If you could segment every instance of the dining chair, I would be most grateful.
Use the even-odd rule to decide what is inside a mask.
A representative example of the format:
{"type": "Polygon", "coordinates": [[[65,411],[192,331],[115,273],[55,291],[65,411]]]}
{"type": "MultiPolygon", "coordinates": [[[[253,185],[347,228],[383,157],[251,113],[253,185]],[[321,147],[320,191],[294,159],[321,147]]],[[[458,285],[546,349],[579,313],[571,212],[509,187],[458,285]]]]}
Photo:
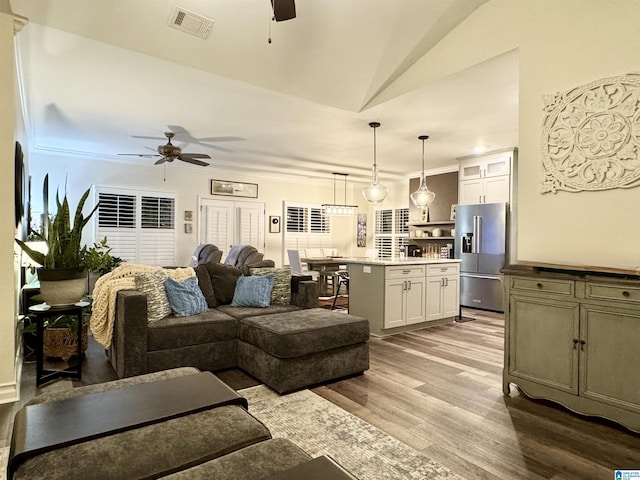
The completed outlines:
{"type": "Polygon", "coordinates": [[[302,264],[299,251],[294,249],[288,249],[287,252],[291,269],[292,275],[297,276],[306,275],[310,275],[314,281],[317,281],[319,276],[319,272],[306,269],[304,271],[302,264]]]}

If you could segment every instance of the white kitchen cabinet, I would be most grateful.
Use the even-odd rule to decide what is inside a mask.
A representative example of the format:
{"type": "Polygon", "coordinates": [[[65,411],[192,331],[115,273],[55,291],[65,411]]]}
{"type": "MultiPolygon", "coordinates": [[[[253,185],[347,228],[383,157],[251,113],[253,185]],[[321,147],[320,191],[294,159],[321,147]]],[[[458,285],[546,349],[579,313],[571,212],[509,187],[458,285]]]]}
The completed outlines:
{"type": "Polygon", "coordinates": [[[514,150],[485,156],[468,158],[460,160],[459,175],[459,204],[498,203],[511,202],[511,173],[513,166],[514,150]]]}
{"type": "Polygon", "coordinates": [[[459,177],[457,178],[461,181],[499,176],[508,175],[511,173],[511,169],[513,153],[512,151],[504,152],[468,158],[460,160],[459,177]]]}
{"type": "Polygon", "coordinates": [[[385,273],[385,299],[384,328],[392,328],[424,322],[425,316],[425,279],[424,266],[387,267],[385,273]]]}
{"type": "Polygon", "coordinates": [[[479,179],[462,181],[459,182],[459,195],[458,204],[464,204],[493,203],[506,203],[510,201],[510,175],[503,175],[503,176],[483,178],[479,179]]]}
{"type": "Polygon", "coordinates": [[[459,314],[459,264],[451,264],[431,265],[427,267],[426,282],[426,307],[425,320],[428,321],[438,320],[444,318],[453,317],[459,314]]]}

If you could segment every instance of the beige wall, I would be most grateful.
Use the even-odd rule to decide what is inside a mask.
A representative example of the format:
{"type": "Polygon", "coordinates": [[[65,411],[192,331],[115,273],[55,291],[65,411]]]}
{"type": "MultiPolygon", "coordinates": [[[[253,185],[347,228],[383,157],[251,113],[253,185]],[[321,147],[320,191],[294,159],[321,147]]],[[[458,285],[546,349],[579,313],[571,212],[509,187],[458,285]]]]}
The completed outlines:
{"type": "Polygon", "coordinates": [[[393,85],[386,95],[399,94],[421,86],[428,80],[448,75],[518,47],[520,62],[518,199],[518,260],[568,264],[640,269],[640,250],[637,239],[640,235],[637,207],[640,196],[640,188],[595,192],[539,194],[542,177],[540,143],[543,114],[542,96],[568,90],[597,79],[637,71],[640,67],[637,53],[640,49],[640,0],[491,0],[475,12],[393,85]]]}
{"type": "Polygon", "coordinates": [[[17,258],[14,254],[14,237],[16,233],[14,219],[14,142],[15,120],[14,94],[15,78],[13,42],[14,20],[5,5],[0,5],[0,57],[2,64],[0,71],[0,110],[0,168],[3,173],[0,177],[0,205],[3,205],[0,226],[0,271],[3,275],[3,279],[0,283],[0,354],[0,404],[17,399],[18,392],[17,379],[15,334],[17,319],[17,258]]]}
{"type": "MultiPolygon", "coordinates": [[[[258,199],[234,198],[234,200],[264,202],[266,209],[265,222],[272,215],[283,216],[283,200],[320,204],[333,202],[333,179],[302,179],[290,180],[263,175],[259,176],[246,175],[239,172],[221,172],[212,167],[206,170],[196,167],[178,167],[174,165],[167,166],[165,182],[163,167],[152,165],[150,160],[140,159],[140,165],[76,157],[68,157],[31,153],[32,186],[34,209],[41,209],[41,185],[45,174],[49,172],[49,186],[51,198],[58,187],[63,191],[65,183],[72,206],[76,204],[78,198],[90,185],[123,187],[163,192],[177,193],[178,233],[177,265],[186,265],[199,241],[197,216],[198,206],[202,199],[213,198],[219,200],[229,200],[231,197],[209,196],[209,180],[213,178],[243,182],[258,183],[258,199]],[[182,213],[185,209],[194,211],[194,234],[185,234],[182,227],[182,213]]],[[[355,247],[356,229],[356,217],[335,217],[333,221],[332,245],[342,255],[356,255],[359,249],[355,247]]],[[[268,232],[269,225],[265,224],[266,239],[265,258],[273,259],[279,266],[282,262],[282,247],[283,233],[273,234],[268,232]]],[[[366,203],[360,194],[359,185],[347,184],[347,203],[355,202],[363,213],[368,212],[366,203]]],[[[344,191],[342,186],[337,197],[341,202],[344,197],[344,191]]],[[[91,237],[86,236],[85,241],[91,241],[91,237]]]]}

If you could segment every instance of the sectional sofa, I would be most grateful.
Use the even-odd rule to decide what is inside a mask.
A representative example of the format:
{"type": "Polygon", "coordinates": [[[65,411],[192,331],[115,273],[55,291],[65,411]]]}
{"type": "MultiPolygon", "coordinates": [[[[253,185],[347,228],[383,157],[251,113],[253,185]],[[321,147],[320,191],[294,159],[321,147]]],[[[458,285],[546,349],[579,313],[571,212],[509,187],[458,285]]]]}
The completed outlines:
{"type": "Polygon", "coordinates": [[[275,390],[281,393],[298,389],[337,378],[362,373],[369,368],[369,322],[362,318],[318,308],[317,284],[306,277],[292,277],[288,269],[267,268],[251,269],[251,275],[273,274],[275,279],[273,300],[268,307],[240,307],[230,305],[236,283],[243,272],[232,266],[210,263],[195,267],[199,283],[210,307],[204,312],[184,317],[168,316],[153,322],[148,321],[149,305],[147,293],[135,290],[124,290],[117,293],[114,333],[108,356],[119,378],[129,377],[188,365],[206,371],[215,371],[231,368],[241,368],[275,390]]]}

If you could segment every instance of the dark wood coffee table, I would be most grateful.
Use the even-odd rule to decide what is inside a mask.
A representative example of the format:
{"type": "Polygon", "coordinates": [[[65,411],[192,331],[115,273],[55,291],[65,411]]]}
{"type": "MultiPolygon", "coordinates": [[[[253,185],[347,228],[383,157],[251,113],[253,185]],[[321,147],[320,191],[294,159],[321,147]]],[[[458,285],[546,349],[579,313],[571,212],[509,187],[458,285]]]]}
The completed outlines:
{"type": "Polygon", "coordinates": [[[15,414],[8,468],[9,480],[20,463],[38,454],[75,444],[225,405],[239,405],[246,409],[249,402],[209,372],[201,372],[196,374],[125,386],[117,389],[102,391],[25,406],[15,414]]]}

